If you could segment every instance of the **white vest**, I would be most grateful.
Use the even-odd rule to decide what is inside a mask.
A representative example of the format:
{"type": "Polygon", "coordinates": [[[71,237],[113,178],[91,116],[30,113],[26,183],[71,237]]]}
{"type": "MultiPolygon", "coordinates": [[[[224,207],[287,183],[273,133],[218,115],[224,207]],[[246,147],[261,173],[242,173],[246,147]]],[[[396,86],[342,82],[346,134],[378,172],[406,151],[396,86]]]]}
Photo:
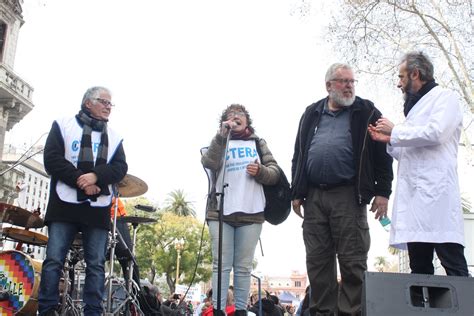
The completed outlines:
{"type": "MultiPolygon", "coordinates": [[[[63,118],[56,121],[60,129],[65,145],[65,159],[69,160],[76,168],[80,150],[83,130],[74,116],[70,118],[63,118]]],[[[83,203],[89,201],[92,207],[104,207],[110,205],[112,200],[112,195],[101,195],[97,197],[97,201],[93,201],[88,200],[79,202],[77,200],[77,189],[66,184],[60,180],[57,181],[56,191],[60,199],[65,202],[77,204],[83,203]]],[[[107,163],[109,163],[115,152],[122,141],[122,139],[119,135],[109,128],[107,128],[108,138],[108,144],[107,163]]],[[[92,131],[91,139],[94,162],[96,159],[100,141],[101,133],[96,131],[92,131]]],[[[109,185],[109,191],[112,192],[112,185],[109,185]]]]}
{"type": "MultiPolygon", "coordinates": [[[[230,140],[226,159],[225,170],[225,182],[229,185],[225,190],[224,211],[224,215],[229,215],[233,213],[240,212],[251,214],[259,213],[264,211],[265,203],[265,197],[262,185],[255,180],[255,178],[249,175],[246,170],[247,164],[255,162],[256,158],[260,162],[256,148],[256,142],[253,140],[249,141],[241,140],[230,140]]],[[[222,189],[222,168],[218,175],[217,187],[222,189]]]]}

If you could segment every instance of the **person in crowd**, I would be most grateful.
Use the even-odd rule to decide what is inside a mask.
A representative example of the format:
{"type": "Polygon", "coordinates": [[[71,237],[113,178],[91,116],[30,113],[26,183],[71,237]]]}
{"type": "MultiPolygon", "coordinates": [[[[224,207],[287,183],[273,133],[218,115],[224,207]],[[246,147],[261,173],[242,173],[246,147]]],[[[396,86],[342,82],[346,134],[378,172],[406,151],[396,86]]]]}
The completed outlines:
{"type": "MultiPolygon", "coordinates": [[[[222,112],[219,123],[219,130],[213,139],[207,151],[202,155],[202,163],[204,167],[210,170],[213,186],[208,197],[206,217],[208,224],[212,243],[213,265],[212,288],[217,289],[219,226],[218,220],[219,216],[220,195],[216,195],[216,187],[218,193],[222,193],[223,183],[226,184],[223,207],[222,268],[221,299],[220,306],[223,313],[225,309],[226,294],[230,281],[230,273],[233,268],[233,276],[236,316],[246,315],[247,300],[249,292],[252,264],[256,247],[262,228],[264,217],[265,197],[262,184],[268,185],[277,184],[280,174],[277,164],[264,140],[259,138],[255,133],[249,113],[243,105],[232,104],[222,112]],[[224,153],[227,144],[228,152],[224,153]],[[223,164],[224,154],[226,158],[223,164]]],[[[217,300],[217,290],[213,291],[213,302],[215,308],[217,300]]]]}
{"type": "Polygon", "coordinates": [[[398,162],[398,177],[393,209],[390,238],[390,245],[401,248],[407,248],[412,273],[425,274],[434,274],[433,255],[435,251],[448,275],[468,276],[468,270],[464,252],[464,244],[463,219],[457,169],[457,156],[463,117],[458,97],[453,91],[439,87],[433,78],[434,67],[427,55],[421,52],[409,52],[403,57],[399,66],[399,85],[404,97],[404,113],[406,117],[403,123],[396,125],[386,118],[381,118],[369,128],[372,139],[388,144],[386,149],[398,162]]]}
{"type": "Polygon", "coordinates": [[[295,307],[291,304],[289,304],[285,306],[286,311],[288,315],[289,316],[294,316],[295,314],[295,307]]]}
{"type": "Polygon", "coordinates": [[[311,315],[327,315],[337,312],[341,315],[356,315],[361,313],[361,298],[364,273],[367,269],[367,256],[370,245],[370,238],[367,217],[367,205],[372,201],[371,210],[377,219],[386,215],[393,177],[392,160],[381,143],[373,141],[369,136],[367,130],[369,123],[374,124],[382,115],[371,101],[356,96],[354,75],[350,65],[337,63],[330,66],[326,73],[325,82],[328,96],[307,107],[300,121],[295,144],[292,162],[292,201],[294,213],[303,218],[303,237],[306,250],[306,266],[312,294],[310,305],[311,315]],[[339,263],[341,280],[339,296],[338,290],[336,257],[339,263]],[[304,216],[300,207],[304,206],[304,216]]]}
{"type": "Polygon", "coordinates": [[[266,295],[259,300],[257,300],[253,305],[249,307],[248,312],[253,314],[260,315],[260,303],[262,307],[263,316],[284,316],[284,312],[282,307],[280,307],[278,297],[269,293],[266,290],[266,295]]]}
{"type": "Polygon", "coordinates": [[[110,90],[103,87],[92,87],[85,92],[79,112],[76,116],[55,120],[47,138],[44,150],[44,167],[51,177],[50,194],[44,223],[48,226],[49,237],[46,252],[46,258],[42,266],[42,275],[39,292],[39,315],[56,315],[59,299],[59,282],[66,255],[77,233],[81,230],[86,267],[86,274],[83,294],[84,312],[86,316],[103,314],[102,301],[104,296],[105,278],[104,264],[110,223],[110,207],[112,200],[112,184],[118,183],[126,174],[128,168],[121,137],[107,125],[112,106],[110,90]]]}
{"type": "Polygon", "coordinates": [[[296,316],[309,315],[308,310],[309,312],[309,303],[311,295],[311,289],[309,285],[308,285],[305,290],[305,295],[303,299],[300,303],[297,310],[296,311],[296,316]]]}
{"type": "Polygon", "coordinates": [[[143,298],[146,302],[147,309],[144,313],[148,316],[161,316],[162,295],[159,289],[156,285],[154,285],[148,284],[150,285],[146,285],[142,286],[143,298]]]}
{"type": "Polygon", "coordinates": [[[212,288],[211,288],[206,292],[206,296],[203,300],[194,311],[194,315],[196,316],[200,316],[204,310],[205,310],[210,306],[212,306],[212,288]]]}

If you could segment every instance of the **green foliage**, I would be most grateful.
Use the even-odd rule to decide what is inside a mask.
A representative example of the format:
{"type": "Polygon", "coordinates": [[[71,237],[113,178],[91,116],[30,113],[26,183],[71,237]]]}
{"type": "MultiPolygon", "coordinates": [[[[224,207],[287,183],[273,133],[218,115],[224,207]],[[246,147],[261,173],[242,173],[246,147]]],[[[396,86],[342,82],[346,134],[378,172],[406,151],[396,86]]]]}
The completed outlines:
{"type": "Polygon", "coordinates": [[[170,212],[163,212],[156,223],[152,225],[141,225],[138,232],[136,252],[142,278],[146,276],[153,283],[157,275],[164,275],[171,292],[173,294],[176,278],[177,251],[175,247],[175,242],[180,239],[184,239],[184,244],[181,253],[180,266],[179,270],[180,274],[178,283],[182,284],[197,283],[201,281],[207,282],[210,279],[212,272],[211,266],[212,260],[209,234],[207,229],[193,217],[189,216],[183,217],[170,212]],[[203,243],[201,253],[201,257],[194,280],[192,280],[199,253],[201,237],[203,231],[203,243]]]}
{"type": "Polygon", "coordinates": [[[189,216],[196,217],[196,215],[192,202],[186,200],[185,194],[183,190],[178,189],[173,191],[168,194],[168,198],[165,201],[166,205],[164,208],[164,212],[171,212],[179,216],[189,216]]]}

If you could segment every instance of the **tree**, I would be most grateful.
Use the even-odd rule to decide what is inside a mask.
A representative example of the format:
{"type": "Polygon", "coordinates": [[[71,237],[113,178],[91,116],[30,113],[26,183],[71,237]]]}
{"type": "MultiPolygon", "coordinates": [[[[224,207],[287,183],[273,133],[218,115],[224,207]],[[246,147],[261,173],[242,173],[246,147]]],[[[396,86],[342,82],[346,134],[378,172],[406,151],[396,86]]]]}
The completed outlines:
{"type": "Polygon", "coordinates": [[[189,216],[196,217],[196,215],[192,202],[187,201],[183,190],[175,190],[168,194],[168,198],[165,201],[166,205],[164,208],[164,212],[171,212],[177,215],[182,216],[189,216]]]}
{"type": "MultiPolygon", "coordinates": [[[[469,120],[464,131],[470,126],[474,110],[473,63],[473,18],[474,12],[472,0],[428,0],[424,1],[408,0],[339,0],[336,5],[338,11],[332,14],[332,20],[329,24],[327,36],[328,41],[333,44],[335,53],[345,60],[360,72],[365,73],[386,79],[393,85],[393,79],[397,70],[399,59],[403,53],[413,50],[421,50],[427,52],[435,64],[436,78],[439,83],[458,91],[466,108],[466,116],[469,120]]],[[[468,138],[464,132],[463,141],[470,151],[471,146],[468,138]]],[[[307,0],[302,0],[302,7],[307,5],[307,0]]]]}
{"type": "Polygon", "coordinates": [[[143,225],[138,232],[137,258],[140,268],[142,276],[149,275],[150,282],[154,282],[157,274],[164,274],[171,294],[175,291],[176,275],[177,253],[175,246],[175,241],[182,238],[184,242],[181,252],[179,275],[179,283],[184,284],[194,284],[202,281],[206,282],[210,279],[212,272],[211,264],[212,260],[210,245],[210,239],[208,231],[198,220],[191,216],[182,217],[170,212],[165,212],[160,214],[160,219],[153,225],[143,225]],[[196,275],[193,274],[196,268],[196,275]]]}
{"type": "Polygon", "coordinates": [[[383,256],[379,256],[375,258],[375,261],[374,266],[378,272],[383,272],[385,269],[388,263],[385,257],[383,256]]]}

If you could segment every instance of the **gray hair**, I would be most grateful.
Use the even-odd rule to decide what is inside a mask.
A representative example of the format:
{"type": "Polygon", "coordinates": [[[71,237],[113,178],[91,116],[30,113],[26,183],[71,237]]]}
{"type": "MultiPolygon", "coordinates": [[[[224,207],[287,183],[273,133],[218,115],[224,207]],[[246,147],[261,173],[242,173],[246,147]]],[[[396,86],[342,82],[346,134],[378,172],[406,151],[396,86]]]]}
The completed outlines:
{"type": "Polygon", "coordinates": [[[347,69],[352,71],[352,69],[348,64],[342,63],[333,63],[328,69],[325,76],[325,81],[326,83],[330,81],[331,80],[335,79],[335,73],[340,69],[347,69]]]}
{"type": "Polygon", "coordinates": [[[405,54],[401,59],[400,64],[406,62],[408,74],[412,73],[416,69],[418,69],[421,82],[422,81],[432,81],[433,79],[434,68],[432,63],[427,55],[426,55],[421,51],[413,51],[405,54]]]}
{"type": "Polygon", "coordinates": [[[99,86],[95,86],[88,89],[87,90],[84,95],[82,101],[81,105],[81,109],[86,110],[85,105],[86,101],[91,100],[89,101],[94,101],[95,98],[98,98],[101,92],[105,92],[111,95],[111,94],[110,90],[104,87],[99,86]]]}

